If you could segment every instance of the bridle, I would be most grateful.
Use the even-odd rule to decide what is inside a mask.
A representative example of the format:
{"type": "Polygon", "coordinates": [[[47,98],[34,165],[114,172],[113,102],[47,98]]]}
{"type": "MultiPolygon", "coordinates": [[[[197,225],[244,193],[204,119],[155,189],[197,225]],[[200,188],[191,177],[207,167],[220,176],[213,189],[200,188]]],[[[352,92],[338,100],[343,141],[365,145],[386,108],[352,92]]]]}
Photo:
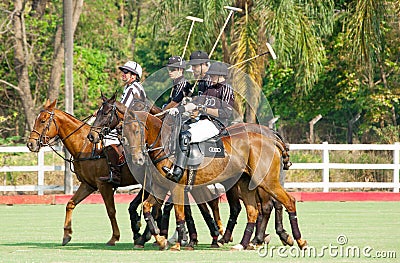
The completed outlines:
{"type": "Polygon", "coordinates": [[[42,110],[41,109],[40,114],[44,112],[48,113],[50,116],[50,118],[49,118],[45,128],[43,129],[41,133],[35,129],[32,130],[32,132],[40,136],[37,138],[32,138],[30,135],[29,140],[35,140],[39,146],[40,147],[50,146],[54,145],[57,140],[57,139],[50,143],[50,137],[46,135],[50,129],[50,126],[52,122],[53,122],[56,128],[56,133],[57,135],[59,131],[59,127],[56,122],[54,118],[54,111],[42,110]]]}
{"type": "MultiPolygon", "coordinates": [[[[137,122],[139,127],[140,139],[140,145],[141,153],[145,156],[146,160],[146,162],[148,162],[148,158],[150,158],[149,153],[152,152],[159,151],[153,158],[152,163],[156,164],[160,162],[165,159],[169,158],[172,154],[165,154],[157,159],[156,159],[160,154],[165,153],[164,148],[164,146],[156,147],[155,147],[158,142],[161,138],[161,129],[160,131],[157,135],[156,140],[155,138],[154,142],[149,145],[145,140],[145,129],[148,130],[148,128],[137,116],[135,112],[132,112],[133,116],[133,117],[128,120],[125,120],[124,125],[127,125],[133,122],[137,122]]],[[[136,148],[136,146],[131,146],[131,148],[136,148]]]]}
{"type": "Polygon", "coordinates": [[[99,136],[100,139],[102,139],[111,132],[112,128],[110,127],[117,127],[119,123],[123,122],[123,118],[120,117],[118,113],[125,114],[116,106],[115,102],[114,104],[110,104],[108,101],[104,101],[97,114],[99,114],[99,112],[103,112],[103,115],[107,115],[108,117],[107,123],[101,126],[92,126],[90,130],[96,132],[99,136]],[[111,109],[105,114],[104,113],[104,107],[110,105],[111,109]]]}
{"type": "MultiPolygon", "coordinates": [[[[54,124],[56,128],[56,135],[58,135],[60,127],[57,123],[54,117],[55,115],[54,111],[55,110],[51,111],[44,109],[45,110],[41,110],[39,115],[44,112],[48,113],[50,116],[45,127],[42,131],[41,133],[35,129],[32,130],[32,132],[40,136],[37,138],[32,138],[30,135],[29,140],[33,140],[36,141],[39,148],[48,146],[59,156],[66,161],[70,162],[71,164],[72,160],[72,155],[70,160],[66,159],[56,151],[53,147],[59,139],[60,137],[58,136],[54,136],[52,142],[50,136],[47,135],[50,129],[51,123],[55,123],[54,124]]],[[[86,120],[92,117],[92,115],[89,116],[83,119],[82,124],[69,134],[60,141],[63,142],[76,132],[86,124],[86,120]]]]}

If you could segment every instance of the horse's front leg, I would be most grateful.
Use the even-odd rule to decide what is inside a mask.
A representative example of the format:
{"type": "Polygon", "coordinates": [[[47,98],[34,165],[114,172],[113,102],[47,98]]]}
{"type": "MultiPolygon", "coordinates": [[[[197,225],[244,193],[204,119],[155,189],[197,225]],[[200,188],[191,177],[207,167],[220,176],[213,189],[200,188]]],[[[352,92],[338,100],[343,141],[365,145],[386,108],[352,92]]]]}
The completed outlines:
{"type": "MultiPolygon", "coordinates": [[[[159,246],[160,250],[164,250],[167,246],[167,240],[165,236],[161,235],[160,236],[160,231],[151,213],[151,209],[156,203],[160,203],[164,201],[158,199],[152,195],[148,195],[150,196],[143,202],[143,212],[144,218],[146,222],[150,232],[155,238],[158,246],[159,246]]],[[[164,195],[165,197],[166,193],[166,191],[164,195]]]]}
{"type": "Polygon", "coordinates": [[[176,230],[178,234],[178,239],[175,244],[170,249],[170,250],[175,251],[180,251],[181,242],[184,236],[186,231],[185,228],[185,217],[184,206],[185,202],[184,185],[178,185],[170,192],[172,192],[172,196],[173,200],[176,219],[176,226],[177,224],[176,230]]]}
{"type": "Polygon", "coordinates": [[[181,242],[184,236],[186,231],[185,226],[185,222],[184,205],[182,204],[174,204],[174,208],[176,217],[176,223],[177,227],[176,228],[178,235],[178,239],[174,245],[170,248],[170,250],[175,251],[180,251],[181,242]]]}
{"type": "Polygon", "coordinates": [[[62,244],[64,246],[68,243],[69,243],[72,237],[72,214],[75,207],[83,200],[92,193],[94,192],[94,189],[84,183],[81,183],[78,188],[74,195],[72,197],[68,202],[66,206],[66,210],[64,226],[64,232],[62,244]]]}
{"type": "Polygon", "coordinates": [[[107,212],[112,228],[112,236],[110,240],[105,244],[108,246],[115,246],[115,244],[120,238],[120,233],[116,218],[116,212],[114,200],[114,192],[111,184],[109,183],[104,183],[102,182],[98,184],[99,190],[101,194],[106,207],[107,212]]]}
{"type": "Polygon", "coordinates": [[[231,248],[233,250],[241,250],[246,249],[249,245],[251,237],[254,231],[255,226],[258,215],[258,212],[256,198],[256,190],[248,190],[248,180],[240,179],[238,183],[240,188],[241,193],[243,202],[245,206],[247,215],[247,222],[244,234],[240,243],[236,245],[231,248]]]}

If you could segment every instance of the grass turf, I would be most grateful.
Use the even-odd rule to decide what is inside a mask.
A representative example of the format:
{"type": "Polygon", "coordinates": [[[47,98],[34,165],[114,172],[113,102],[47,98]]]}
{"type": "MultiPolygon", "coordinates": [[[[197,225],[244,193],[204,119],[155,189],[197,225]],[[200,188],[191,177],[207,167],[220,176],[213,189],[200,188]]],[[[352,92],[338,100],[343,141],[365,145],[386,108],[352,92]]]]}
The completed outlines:
{"type": "MultiPolygon", "coordinates": [[[[220,249],[208,249],[211,239],[208,230],[197,207],[192,207],[200,242],[194,251],[160,251],[149,242],[144,249],[133,249],[132,238],[127,209],[129,204],[117,204],[117,217],[122,237],[115,247],[108,247],[104,245],[111,236],[111,229],[104,206],[100,204],[91,204],[79,205],[74,211],[72,224],[73,230],[72,241],[66,246],[61,246],[65,209],[64,205],[16,205],[12,206],[0,205],[0,262],[214,262],[362,262],[398,262],[400,255],[400,243],[399,239],[400,227],[400,203],[392,202],[297,202],[299,223],[303,236],[309,243],[311,255],[299,255],[297,248],[282,248],[273,228],[274,217],[271,218],[267,231],[272,237],[269,247],[259,252],[269,252],[264,258],[255,251],[230,251],[231,243],[220,249]],[[347,238],[347,243],[339,246],[337,238],[347,238]],[[362,253],[369,253],[371,257],[366,256],[362,253]],[[356,255],[359,250],[360,256],[356,255]]],[[[246,218],[244,208],[234,232],[234,244],[240,242],[245,226],[246,218]]],[[[221,206],[221,213],[224,225],[228,218],[228,205],[224,203],[221,206]]],[[[290,226],[285,212],[285,228],[290,232],[290,226]]],[[[170,234],[172,236],[174,221],[171,217],[170,234]]]]}

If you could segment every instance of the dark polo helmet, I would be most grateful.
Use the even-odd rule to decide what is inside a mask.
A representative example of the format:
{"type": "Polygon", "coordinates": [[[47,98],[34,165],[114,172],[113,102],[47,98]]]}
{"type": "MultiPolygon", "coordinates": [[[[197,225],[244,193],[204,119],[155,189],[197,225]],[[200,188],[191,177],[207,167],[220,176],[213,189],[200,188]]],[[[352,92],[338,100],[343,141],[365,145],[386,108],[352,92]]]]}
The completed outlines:
{"type": "Polygon", "coordinates": [[[186,62],[179,56],[173,56],[168,59],[168,62],[166,66],[172,68],[183,68],[183,70],[186,66],[186,62]]]}
{"type": "Polygon", "coordinates": [[[205,63],[210,61],[209,57],[207,53],[203,51],[195,51],[191,53],[190,57],[190,61],[187,63],[190,65],[197,65],[205,63]]]}
{"type": "Polygon", "coordinates": [[[207,75],[211,75],[226,76],[228,75],[228,68],[226,64],[221,62],[216,62],[211,64],[207,72],[206,73],[207,75]]]}

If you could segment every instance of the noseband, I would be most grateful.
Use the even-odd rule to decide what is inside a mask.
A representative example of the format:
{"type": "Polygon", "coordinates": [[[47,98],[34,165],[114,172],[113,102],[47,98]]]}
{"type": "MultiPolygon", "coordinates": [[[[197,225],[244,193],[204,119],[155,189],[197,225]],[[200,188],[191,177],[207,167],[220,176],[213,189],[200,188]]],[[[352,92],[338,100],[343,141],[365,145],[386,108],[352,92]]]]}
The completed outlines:
{"type": "Polygon", "coordinates": [[[50,146],[49,139],[50,141],[50,137],[46,135],[50,129],[50,126],[53,121],[57,131],[56,135],[57,133],[58,135],[59,127],[55,121],[54,118],[54,111],[42,110],[39,113],[46,112],[50,115],[50,118],[49,118],[46,126],[42,131],[41,133],[34,129],[31,131],[39,135],[39,137],[37,138],[32,138],[30,135],[29,140],[33,140],[37,141],[38,145],[41,147],[50,146]]]}
{"type": "Polygon", "coordinates": [[[106,101],[104,102],[103,102],[102,106],[99,111],[101,111],[100,110],[104,112],[104,106],[107,105],[111,105],[111,110],[105,116],[109,116],[106,124],[102,126],[92,126],[91,129],[97,133],[101,139],[103,138],[111,132],[111,130],[115,128],[123,119],[119,117],[118,113],[116,111],[121,112],[117,107],[115,104],[111,104],[106,101]],[[115,127],[111,128],[113,125],[115,121],[115,127]]]}

